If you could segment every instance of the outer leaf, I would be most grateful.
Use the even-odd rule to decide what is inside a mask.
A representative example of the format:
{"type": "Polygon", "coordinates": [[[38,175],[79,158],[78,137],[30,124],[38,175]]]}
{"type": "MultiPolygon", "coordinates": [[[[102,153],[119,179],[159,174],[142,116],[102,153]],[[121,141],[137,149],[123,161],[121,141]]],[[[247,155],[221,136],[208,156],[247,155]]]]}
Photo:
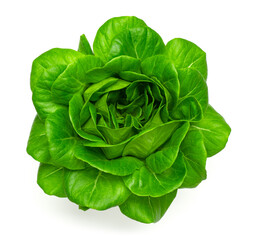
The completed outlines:
{"type": "Polygon", "coordinates": [[[165,45],[162,40],[158,33],[148,27],[140,27],[138,28],[132,28],[122,32],[114,37],[111,43],[108,59],[111,59],[118,56],[125,55],[140,59],[144,59],[156,55],[165,53],[165,45]]]}
{"type": "Polygon", "coordinates": [[[123,152],[123,156],[128,156],[126,155],[134,156],[138,158],[145,158],[155,151],[155,150],[167,141],[167,140],[172,134],[177,127],[179,127],[180,123],[181,122],[170,122],[165,124],[164,124],[154,128],[143,131],[127,144],[123,152]]]}
{"type": "Polygon", "coordinates": [[[146,158],[146,163],[149,168],[156,173],[161,173],[172,166],[178,154],[180,145],[184,138],[189,128],[189,123],[186,122],[179,128],[175,131],[167,142],[163,145],[161,149],[150,155],[146,158]]]}
{"type": "Polygon", "coordinates": [[[139,19],[135,17],[131,17],[123,16],[124,17],[120,17],[112,18],[110,19],[101,26],[97,32],[93,45],[93,47],[95,55],[99,56],[103,61],[107,61],[110,48],[112,41],[116,35],[131,28],[143,27],[147,26],[146,25],[143,20],[139,19]]]}
{"type": "Polygon", "coordinates": [[[184,39],[176,38],[167,43],[166,48],[166,54],[169,58],[175,65],[177,69],[187,68],[194,69],[201,73],[201,74],[206,81],[207,77],[207,68],[206,57],[206,53],[196,45],[193,43],[184,39]]]}
{"type": "Polygon", "coordinates": [[[45,124],[47,136],[48,136],[50,153],[54,161],[57,165],[65,167],[69,169],[84,169],[86,165],[83,161],[81,161],[75,157],[75,151],[76,147],[80,144],[80,140],[74,130],[70,121],[67,109],[60,109],[55,112],[49,115],[46,120],[45,124]]]}
{"type": "Polygon", "coordinates": [[[66,197],[65,191],[64,188],[64,171],[63,167],[57,167],[52,165],[46,164],[41,163],[38,172],[37,181],[38,185],[42,188],[45,193],[49,195],[54,195],[60,197],[66,197]]]}
{"type": "Polygon", "coordinates": [[[38,115],[37,115],[34,120],[30,134],[27,147],[27,153],[33,157],[36,160],[43,163],[49,163],[51,159],[51,157],[49,151],[49,147],[48,140],[46,134],[45,127],[45,123],[40,119],[38,115]]]}
{"type": "Polygon", "coordinates": [[[186,69],[182,70],[178,70],[178,74],[180,85],[180,98],[178,104],[171,114],[173,119],[177,119],[193,121],[197,121],[201,120],[204,112],[205,112],[208,105],[208,91],[207,86],[203,78],[198,71],[191,69],[186,69]]]}
{"type": "Polygon", "coordinates": [[[154,223],[160,220],[163,216],[174,199],[176,195],[177,191],[174,191],[170,193],[157,198],[151,197],[143,197],[137,196],[133,194],[121,205],[119,206],[122,213],[128,217],[129,217],[135,220],[145,223],[154,223]]]}
{"type": "MultiPolygon", "coordinates": [[[[30,81],[32,91],[33,91],[37,84],[37,82],[43,74],[46,71],[55,67],[55,71],[60,70],[60,67],[65,68],[70,64],[73,62],[78,58],[83,56],[83,55],[71,49],[66,49],[54,48],[42,54],[33,61],[32,69],[31,74],[31,83],[30,81]]],[[[50,86],[50,80],[52,79],[46,79],[47,82],[50,86]]]]}
{"type": "Polygon", "coordinates": [[[86,34],[82,34],[80,37],[79,48],[78,46],[78,51],[86,55],[93,55],[93,53],[90,45],[85,35],[86,34]]]}
{"type": "Polygon", "coordinates": [[[70,100],[74,94],[84,88],[87,84],[85,77],[85,74],[90,70],[96,67],[101,67],[102,63],[100,59],[94,56],[90,55],[91,56],[82,56],[84,57],[78,59],[67,67],[65,71],[60,75],[58,77],[54,82],[51,88],[53,98],[54,102],[61,104],[68,105],[70,100]]]}
{"type": "Polygon", "coordinates": [[[108,208],[122,204],[126,200],[130,194],[128,190],[120,177],[101,172],[94,168],[89,167],[84,170],[74,171],[66,171],[65,180],[65,185],[66,193],[69,199],[77,204],[91,208],[99,210],[104,210],[108,208]]]}
{"type": "Polygon", "coordinates": [[[198,101],[194,97],[190,96],[191,97],[187,97],[180,100],[177,105],[170,114],[170,115],[172,119],[176,119],[190,121],[198,121],[203,118],[203,113],[202,108],[198,101]]]}
{"type": "Polygon", "coordinates": [[[172,166],[161,174],[156,174],[151,170],[144,166],[137,170],[130,176],[123,177],[125,184],[135,195],[142,196],[146,196],[159,197],[175,190],[182,185],[186,172],[186,170],[182,154],[180,153],[172,166]]]}
{"type": "Polygon", "coordinates": [[[202,180],[206,179],[206,172],[205,168],[206,162],[206,156],[207,158],[206,150],[204,144],[202,135],[199,130],[195,130],[193,129],[189,131],[181,145],[181,150],[184,156],[187,172],[185,179],[181,187],[191,188],[192,187],[196,187],[202,180]]]}
{"type": "Polygon", "coordinates": [[[178,75],[180,83],[180,98],[185,98],[191,96],[195,97],[200,104],[201,106],[203,111],[205,111],[207,107],[208,103],[208,91],[206,83],[203,80],[203,78],[198,71],[191,69],[188,69],[184,70],[178,70],[178,75]]]}
{"type": "Polygon", "coordinates": [[[228,140],[229,135],[231,131],[230,127],[229,126],[225,121],[223,117],[218,113],[209,105],[206,111],[204,118],[200,121],[193,124],[192,127],[199,130],[202,133],[205,146],[207,152],[207,156],[210,157],[216,154],[222,150],[225,146],[228,140]]]}
{"type": "Polygon", "coordinates": [[[80,209],[84,211],[86,211],[90,208],[83,206],[79,206],[79,210],[80,209]]]}
{"type": "Polygon", "coordinates": [[[48,114],[53,112],[61,107],[61,105],[55,103],[52,98],[51,89],[52,85],[59,75],[63,73],[69,64],[73,63],[75,61],[84,55],[74,50],[68,49],[60,49],[56,48],[48,51],[44,53],[34,60],[32,67],[31,78],[31,87],[33,94],[33,102],[39,116],[44,120],[48,114]]]}
{"type": "Polygon", "coordinates": [[[95,149],[82,146],[78,149],[76,151],[76,157],[87,163],[93,167],[94,167],[104,172],[120,176],[125,176],[131,174],[137,169],[139,169],[142,165],[143,167],[143,162],[136,158],[132,157],[121,157],[116,159],[108,160],[105,156],[100,150],[101,149],[95,149]]]}

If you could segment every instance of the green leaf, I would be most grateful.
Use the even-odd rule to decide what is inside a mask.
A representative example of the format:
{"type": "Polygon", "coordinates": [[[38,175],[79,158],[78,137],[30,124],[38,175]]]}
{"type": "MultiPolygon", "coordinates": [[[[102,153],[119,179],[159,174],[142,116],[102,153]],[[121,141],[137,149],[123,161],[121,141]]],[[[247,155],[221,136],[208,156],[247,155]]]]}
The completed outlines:
{"type": "Polygon", "coordinates": [[[116,176],[104,173],[96,169],[88,166],[85,170],[71,171],[66,171],[65,180],[65,185],[66,193],[69,199],[73,202],[82,206],[99,210],[104,210],[109,208],[115,206],[122,204],[128,197],[130,193],[122,181],[121,177],[116,176]]]}
{"type": "MultiPolygon", "coordinates": [[[[145,98],[144,94],[140,94],[139,96],[134,96],[135,100],[134,98],[133,101],[126,105],[122,105],[118,104],[117,107],[120,110],[122,110],[127,113],[132,115],[132,116],[136,115],[133,113],[137,112],[135,110],[139,109],[143,106],[145,102],[145,98]]],[[[127,102],[128,100],[128,94],[127,96],[127,102]]],[[[138,94],[138,92],[135,93],[138,94]]]]}
{"type": "Polygon", "coordinates": [[[131,28],[143,27],[147,26],[146,25],[143,20],[139,19],[135,17],[124,16],[122,17],[118,17],[112,18],[107,21],[101,26],[97,32],[93,45],[94,53],[98,56],[105,62],[108,60],[108,57],[112,41],[118,34],[127,30],[131,28]]]}
{"type": "Polygon", "coordinates": [[[40,119],[38,115],[37,115],[34,120],[30,134],[27,146],[27,153],[33,157],[36,160],[43,163],[49,163],[51,159],[51,157],[49,151],[49,147],[48,140],[46,134],[45,127],[45,123],[40,119]]]}
{"type": "Polygon", "coordinates": [[[130,81],[132,82],[138,80],[145,80],[152,81],[152,79],[145,75],[140,73],[129,71],[131,70],[127,71],[129,70],[125,71],[123,71],[119,73],[120,78],[124,80],[130,81]]]}
{"type": "Polygon", "coordinates": [[[82,34],[80,37],[79,48],[78,46],[78,51],[86,55],[93,55],[93,53],[90,45],[85,35],[86,34],[82,34]]]}
{"type": "Polygon", "coordinates": [[[31,87],[33,94],[33,102],[37,112],[41,119],[45,119],[49,113],[51,113],[62,107],[56,103],[55,103],[52,97],[51,88],[54,82],[66,69],[70,64],[76,61],[76,60],[84,55],[76,51],[69,49],[62,49],[56,48],[48,51],[44,53],[34,60],[32,67],[31,76],[31,87]]]}
{"type": "Polygon", "coordinates": [[[170,122],[165,124],[164,124],[151,129],[146,129],[148,130],[143,131],[139,134],[126,145],[124,150],[123,152],[123,156],[127,156],[128,155],[133,156],[139,158],[146,158],[158,148],[166,142],[176,128],[180,126],[180,122],[170,122]]]}
{"type": "Polygon", "coordinates": [[[97,92],[104,92],[105,88],[106,89],[117,82],[118,80],[117,78],[111,77],[109,78],[107,78],[96,83],[92,84],[86,89],[85,90],[83,94],[84,98],[84,101],[87,102],[90,100],[94,93],[95,94],[97,92]]]}
{"type": "Polygon", "coordinates": [[[57,167],[52,165],[46,164],[41,163],[38,172],[37,181],[38,185],[42,188],[45,193],[49,195],[54,195],[60,197],[66,197],[65,191],[64,188],[64,168],[62,167],[57,167]]]}
{"type": "Polygon", "coordinates": [[[60,109],[55,112],[50,114],[47,118],[45,123],[46,131],[49,143],[49,147],[50,153],[54,161],[58,166],[62,166],[69,169],[84,169],[86,165],[83,161],[81,161],[75,157],[75,150],[77,146],[81,144],[81,140],[80,139],[75,132],[70,121],[67,109],[60,109]]]}
{"type": "Polygon", "coordinates": [[[105,120],[106,117],[106,120],[109,116],[109,111],[107,101],[108,103],[108,96],[109,94],[107,93],[105,94],[104,94],[96,101],[95,106],[98,113],[99,114],[102,116],[99,120],[98,123],[98,129],[101,126],[107,126],[107,124],[105,120]]]}
{"type": "Polygon", "coordinates": [[[123,204],[119,206],[122,213],[128,217],[141,222],[146,223],[154,223],[160,220],[163,216],[171,204],[174,199],[176,195],[177,191],[172,192],[164,195],[160,197],[156,197],[156,198],[148,196],[149,197],[143,197],[132,194],[123,204]]]}
{"type": "Polygon", "coordinates": [[[190,121],[199,121],[203,116],[203,112],[201,107],[198,101],[194,97],[190,96],[191,97],[187,97],[180,100],[177,105],[170,114],[170,117],[173,119],[183,120],[190,121]]]}
{"type": "Polygon", "coordinates": [[[193,43],[184,39],[176,38],[167,43],[166,48],[166,55],[175,65],[177,69],[181,69],[185,68],[194,69],[198,71],[202,75],[205,80],[207,79],[207,71],[206,54],[203,50],[193,43]]]}
{"type": "Polygon", "coordinates": [[[81,93],[77,93],[75,94],[74,94],[69,104],[69,113],[71,122],[76,133],[78,133],[81,137],[90,141],[94,141],[103,142],[103,140],[99,137],[92,134],[88,133],[82,129],[82,125],[85,123],[84,119],[88,120],[91,116],[91,114],[89,110],[89,107],[85,109],[88,111],[86,111],[82,110],[84,106],[85,103],[81,93]],[[82,116],[83,120],[81,118],[81,112],[82,112],[82,116]]]}
{"type": "Polygon", "coordinates": [[[112,159],[121,157],[123,152],[124,148],[126,145],[133,137],[131,137],[131,138],[124,141],[118,144],[112,145],[105,142],[101,142],[97,141],[97,142],[88,141],[84,141],[83,144],[84,146],[89,147],[97,148],[101,148],[101,149],[105,155],[107,159],[112,159]]]}
{"type": "Polygon", "coordinates": [[[191,129],[187,134],[181,145],[181,152],[183,153],[186,167],[187,171],[187,173],[183,183],[181,187],[185,188],[189,188],[196,187],[201,181],[206,179],[206,168],[205,170],[207,156],[206,151],[204,144],[202,135],[198,129],[191,129]]]}
{"type": "Polygon", "coordinates": [[[98,169],[104,172],[120,176],[125,176],[133,173],[135,170],[140,168],[143,164],[143,162],[136,158],[132,157],[121,157],[116,159],[108,160],[105,156],[101,151],[100,149],[89,148],[87,147],[82,146],[77,149],[75,153],[77,158],[83,161],[84,161],[93,167],[98,169]]]}
{"type": "Polygon", "coordinates": [[[107,127],[102,126],[98,126],[99,131],[102,133],[107,141],[107,143],[114,145],[114,144],[118,144],[128,139],[137,133],[133,127],[125,127],[114,129],[107,127]]]}
{"type": "Polygon", "coordinates": [[[104,137],[103,136],[100,132],[97,127],[97,112],[95,106],[91,102],[87,102],[84,106],[80,113],[81,131],[82,129],[85,133],[90,134],[104,140],[105,141],[104,137]]]}
{"type": "Polygon", "coordinates": [[[206,83],[203,80],[203,78],[198,71],[191,69],[187,69],[185,70],[178,70],[178,74],[180,85],[180,98],[185,98],[191,96],[197,99],[197,100],[201,106],[203,111],[205,111],[208,105],[208,91],[206,83]]]}
{"type": "Polygon", "coordinates": [[[189,123],[187,122],[182,125],[182,126],[175,130],[175,131],[170,138],[161,148],[161,149],[150,155],[146,158],[146,163],[149,168],[156,173],[161,173],[172,166],[178,154],[180,145],[182,142],[189,128],[189,123]]]}
{"type": "Polygon", "coordinates": [[[78,59],[67,67],[63,73],[57,77],[57,78],[54,82],[51,88],[52,94],[53,99],[55,103],[63,104],[64,105],[68,105],[70,100],[74,94],[78,92],[86,86],[87,84],[86,80],[85,75],[88,71],[96,67],[101,67],[102,63],[100,59],[94,56],[90,55],[88,55],[78,59]]]}
{"type": "Polygon", "coordinates": [[[178,74],[180,85],[180,90],[179,101],[178,103],[171,113],[171,117],[174,119],[178,119],[192,121],[197,121],[201,120],[206,109],[208,105],[208,91],[206,83],[203,79],[199,72],[193,69],[189,68],[190,69],[178,70],[178,74]]]}
{"type": "MultiPolygon", "coordinates": [[[[169,92],[171,96],[167,101],[171,101],[171,97],[173,100],[172,104],[176,103],[177,100],[179,96],[179,87],[178,74],[173,64],[164,56],[154,56],[149,58],[148,58],[143,61],[141,66],[142,70],[142,72],[148,76],[152,77],[156,77],[166,88],[169,92]]],[[[169,106],[172,107],[172,105],[169,106]]]]}
{"type": "Polygon", "coordinates": [[[119,56],[109,61],[102,67],[98,67],[87,72],[85,76],[86,80],[86,82],[91,83],[96,83],[107,78],[116,76],[116,77],[123,71],[130,71],[140,73],[140,68],[141,64],[140,60],[129,56],[119,56]]]}
{"type": "Polygon", "coordinates": [[[163,106],[160,106],[158,110],[156,111],[154,111],[153,115],[154,116],[150,118],[150,119],[145,125],[143,129],[144,130],[156,128],[156,127],[164,124],[164,122],[162,120],[161,115],[163,106]]]}
{"type": "MultiPolygon", "coordinates": [[[[162,98],[161,91],[163,91],[163,86],[158,86],[156,81],[153,80],[155,79],[146,78],[148,79],[138,79],[130,83],[130,84],[126,90],[126,100],[131,102],[136,100],[136,98],[141,97],[141,93],[143,93],[146,95],[149,93],[152,98],[155,90],[157,91],[157,95],[155,92],[156,98],[158,93],[160,95],[159,99],[160,97],[159,101],[163,99],[162,98]]],[[[138,77],[139,75],[135,76],[138,77]]],[[[144,98],[143,95],[142,97],[144,98]]],[[[130,71],[129,73],[131,73],[130,71]]],[[[134,78],[134,75],[133,76],[134,78]]]]}
{"type": "Polygon", "coordinates": [[[156,55],[165,53],[165,45],[162,40],[158,33],[148,27],[136,27],[124,31],[119,34],[115,36],[111,43],[108,59],[109,60],[116,57],[123,55],[131,56],[132,57],[143,60],[144,59],[156,55]]]}
{"type": "Polygon", "coordinates": [[[130,56],[118,56],[109,61],[104,65],[104,69],[113,73],[119,73],[123,71],[130,71],[140,73],[141,62],[137,59],[130,56]]]}
{"type": "Polygon", "coordinates": [[[89,208],[85,206],[79,206],[79,209],[85,211],[87,211],[89,208]]]}
{"type": "Polygon", "coordinates": [[[207,156],[210,157],[216,154],[222,150],[225,146],[228,140],[229,134],[230,136],[231,129],[222,116],[218,113],[209,105],[207,109],[203,119],[201,121],[193,123],[192,127],[199,130],[202,133],[205,146],[207,152],[207,156]]]}
{"type": "Polygon", "coordinates": [[[186,174],[186,170],[182,154],[180,152],[173,165],[168,169],[160,174],[157,174],[150,169],[145,166],[141,167],[140,169],[135,171],[132,175],[123,177],[125,184],[130,190],[133,194],[140,196],[146,196],[159,197],[164,195],[175,190],[183,184],[184,178],[186,174]]]}
{"type": "Polygon", "coordinates": [[[85,90],[84,95],[84,100],[87,101],[91,100],[92,101],[97,101],[103,94],[108,93],[113,91],[117,91],[126,88],[131,83],[120,79],[111,77],[94,84],[93,84],[85,90]]]}

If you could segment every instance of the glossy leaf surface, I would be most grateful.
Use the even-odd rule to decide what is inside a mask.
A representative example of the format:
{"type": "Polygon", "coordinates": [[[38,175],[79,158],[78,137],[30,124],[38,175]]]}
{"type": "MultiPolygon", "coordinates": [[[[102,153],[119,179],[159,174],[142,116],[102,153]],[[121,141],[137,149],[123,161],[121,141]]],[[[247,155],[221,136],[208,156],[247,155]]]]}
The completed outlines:
{"type": "Polygon", "coordinates": [[[38,185],[42,188],[45,193],[49,195],[54,195],[60,197],[66,197],[65,191],[64,188],[64,168],[62,167],[56,167],[52,165],[46,164],[41,163],[38,172],[37,181],[38,185]]]}
{"type": "Polygon", "coordinates": [[[187,173],[182,186],[180,187],[189,187],[187,188],[196,187],[202,180],[206,179],[206,172],[205,168],[206,164],[206,159],[207,155],[203,140],[202,135],[199,130],[190,130],[183,141],[181,145],[181,151],[183,154],[186,167],[187,173]]]}
{"type": "Polygon", "coordinates": [[[54,161],[57,165],[65,167],[69,169],[81,169],[85,168],[85,163],[81,161],[75,157],[75,150],[77,146],[81,144],[80,141],[71,124],[67,110],[63,109],[60,109],[55,112],[49,115],[45,123],[47,135],[48,136],[50,153],[54,161]]]}
{"type": "Polygon", "coordinates": [[[207,110],[204,117],[201,121],[195,123],[192,127],[198,129],[202,134],[205,146],[207,152],[207,156],[210,157],[216,154],[222,150],[225,146],[228,140],[229,135],[231,131],[231,129],[222,116],[218,113],[210,106],[208,106],[207,110]]]}
{"type": "Polygon", "coordinates": [[[108,59],[110,49],[112,41],[117,35],[129,29],[134,28],[141,27],[145,27],[146,25],[143,20],[140,19],[135,17],[116,17],[118,18],[114,18],[110,19],[101,26],[97,32],[93,45],[94,53],[99,56],[102,60],[107,61],[108,59]]]}
{"type": "Polygon", "coordinates": [[[123,203],[127,199],[130,194],[120,177],[111,175],[100,171],[91,167],[89,167],[84,170],[72,171],[66,171],[65,178],[65,185],[66,193],[69,199],[74,202],[80,205],[99,210],[104,210],[111,207],[116,206],[123,203]]]}
{"type": "Polygon", "coordinates": [[[174,131],[174,132],[168,141],[157,151],[146,158],[146,163],[149,168],[156,173],[161,173],[172,166],[177,156],[179,151],[180,145],[185,137],[186,134],[189,128],[189,125],[190,124],[186,123],[181,126],[181,127],[174,131]]]}
{"type": "Polygon", "coordinates": [[[145,223],[154,223],[160,220],[163,216],[174,199],[177,191],[173,191],[173,192],[164,195],[160,197],[155,198],[153,197],[142,197],[132,194],[120,207],[121,212],[127,216],[135,220],[145,223]]]}
{"type": "Polygon", "coordinates": [[[146,130],[129,142],[126,146],[123,152],[123,156],[132,155],[130,156],[135,156],[141,158],[145,158],[155,151],[160,146],[167,141],[167,140],[171,135],[174,130],[179,126],[179,122],[170,122],[170,123],[162,125],[156,128],[146,130]]]}
{"type": "Polygon", "coordinates": [[[206,109],[208,105],[208,91],[207,86],[203,78],[198,71],[191,69],[186,69],[182,70],[178,70],[178,75],[180,86],[180,90],[179,99],[178,103],[174,109],[172,110],[171,115],[174,119],[178,119],[192,121],[197,121],[201,120],[206,109]]]}
{"type": "Polygon", "coordinates": [[[33,94],[33,102],[39,116],[44,120],[48,114],[53,112],[61,107],[61,105],[55,103],[52,97],[51,88],[55,80],[65,71],[68,66],[79,58],[83,56],[82,54],[76,51],[69,49],[62,49],[56,48],[48,51],[43,54],[34,60],[32,67],[31,78],[31,87],[33,94]]]}
{"type": "Polygon", "coordinates": [[[166,48],[166,54],[168,57],[175,65],[178,69],[194,69],[198,71],[202,75],[205,80],[207,79],[207,71],[206,54],[203,50],[193,43],[184,39],[179,38],[175,38],[167,43],[166,48]]]}
{"type": "Polygon", "coordinates": [[[175,190],[182,185],[186,174],[185,164],[183,158],[182,154],[179,154],[173,165],[168,169],[160,174],[157,174],[145,166],[141,167],[140,169],[135,171],[132,175],[124,177],[124,181],[126,186],[130,189],[130,191],[136,195],[141,196],[146,196],[159,197],[164,195],[175,190]]]}
{"type": "Polygon", "coordinates": [[[118,56],[125,55],[129,56],[143,60],[144,59],[156,55],[165,53],[165,46],[160,36],[156,32],[151,29],[147,27],[140,28],[132,28],[119,34],[113,38],[110,48],[108,60],[118,56]]]}
{"type": "Polygon", "coordinates": [[[47,163],[51,161],[51,157],[49,151],[49,146],[47,136],[46,137],[45,123],[40,119],[38,115],[37,115],[34,120],[30,134],[27,146],[27,151],[29,155],[30,155],[36,160],[42,163],[47,163]]]}
{"type": "Polygon", "coordinates": [[[54,82],[51,88],[52,95],[54,102],[65,105],[68,105],[70,100],[74,94],[78,92],[83,88],[87,86],[87,82],[85,78],[85,74],[90,70],[97,67],[100,67],[102,64],[100,59],[94,56],[89,55],[91,56],[85,56],[81,58],[78,59],[67,67],[64,72],[61,73],[54,82]]]}
{"type": "Polygon", "coordinates": [[[108,173],[115,175],[121,176],[125,176],[131,174],[137,169],[139,169],[142,165],[143,167],[143,162],[136,158],[132,157],[123,157],[115,159],[109,160],[107,159],[103,153],[99,149],[93,150],[89,148],[83,146],[76,150],[76,156],[77,158],[102,171],[108,173]]]}

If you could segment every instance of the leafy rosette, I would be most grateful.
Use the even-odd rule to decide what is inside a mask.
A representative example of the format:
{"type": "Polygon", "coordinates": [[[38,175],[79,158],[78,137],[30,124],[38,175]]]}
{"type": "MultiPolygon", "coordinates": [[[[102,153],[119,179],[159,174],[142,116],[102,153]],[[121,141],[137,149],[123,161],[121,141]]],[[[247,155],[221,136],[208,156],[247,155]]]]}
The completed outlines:
{"type": "Polygon", "coordinates": [[[34,60],[31,75],[31,89],[33,93],[33,102],[37,112],[28,141],[27,151],[33,158],[41,163],[38,172],[38,184],[47,194],[64,197],[77,204],[84,210],[89,209],[104,210],[118,205],[123,214],[140,222],[149,223],[158,221],[164,214],[175,197],[178,188],[193,188],[206,178],[206,160],[224,148],[230,133],[230,128],[221,116],[208,104],[207,73],[206,54],[198,46],[184,39],[173,39],[165,45],[159,35],[141,20],[135,17],[118,17],[109,20],[97,31],[92,50],[84,34],[80,37],[79,51],[55,48],[44,53],[34,60]]]}

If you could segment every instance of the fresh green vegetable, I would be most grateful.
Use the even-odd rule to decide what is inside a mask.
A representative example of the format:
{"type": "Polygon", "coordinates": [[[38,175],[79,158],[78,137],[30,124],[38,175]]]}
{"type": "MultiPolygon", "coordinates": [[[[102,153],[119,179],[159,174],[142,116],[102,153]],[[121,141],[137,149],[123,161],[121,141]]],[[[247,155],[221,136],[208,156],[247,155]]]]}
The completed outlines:
{"type": "Polygon", "coordinates": [[[223,118],[208,103],[207,74],[206,53],[193,43],[179,38],[171,40],[165,45],[159,35],[141,20],[135,17],[117,17],[109,20],[99,28],[95,38],[92,50],[85,36],[81,36],[78,50],[54,48],[44,53],[34,60],[32,67],[31,80],[32,99],[37,112],[28,141],[27,151],[33,158],[41,163],[38,172],[38,184],[47,194],[68,198],[83,210],[92,209],[103,210],[116,206],[127,216],[140,222],[151,223],[160,220],[175,197],[178,189],[195,187],[206,178],[206,159],[221,151],[225,146],[231,130],[223,118]]]}

